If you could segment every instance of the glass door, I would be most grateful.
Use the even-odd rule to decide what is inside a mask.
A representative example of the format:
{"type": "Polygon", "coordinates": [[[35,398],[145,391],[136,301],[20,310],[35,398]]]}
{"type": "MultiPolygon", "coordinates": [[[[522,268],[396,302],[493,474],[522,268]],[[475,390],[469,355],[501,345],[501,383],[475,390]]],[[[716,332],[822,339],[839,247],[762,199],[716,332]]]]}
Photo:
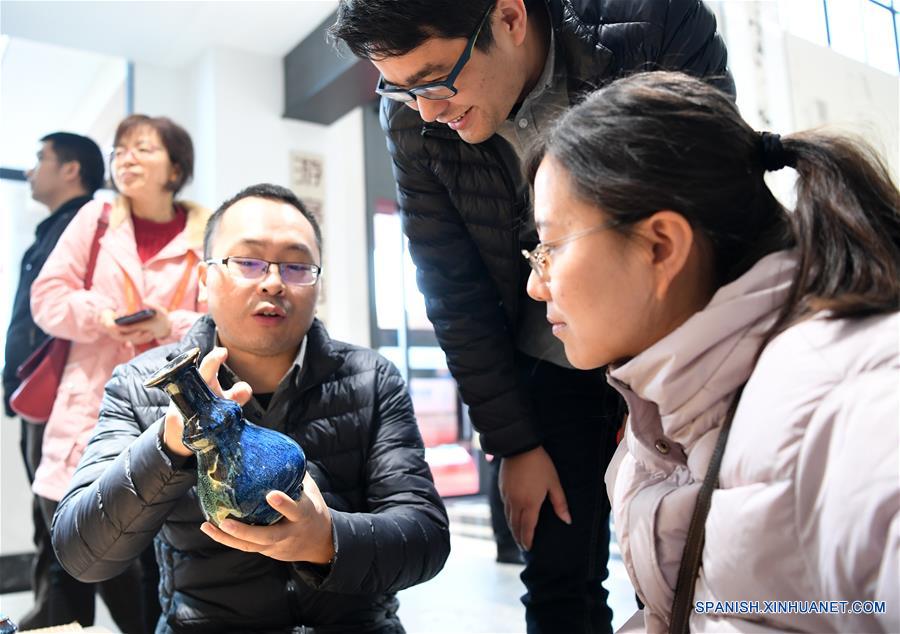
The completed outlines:
{"type": "Polygon", "coordinates": [[[415,267],[410,257],[395,199],[395,185],[383,134],[378,121],[377,102],[364,108],[367,202],[369,213],[369,239],[371,258],[370,303],[372,307],[372,345],[399,368],[407,382],[426,449],[426,456],[440,494],[444,497],[475,494],[480,490],[479,468],[480,453],[473,444],[472,429],[456,387],[425,311],[425,301],[415,282],[415,267]]]}

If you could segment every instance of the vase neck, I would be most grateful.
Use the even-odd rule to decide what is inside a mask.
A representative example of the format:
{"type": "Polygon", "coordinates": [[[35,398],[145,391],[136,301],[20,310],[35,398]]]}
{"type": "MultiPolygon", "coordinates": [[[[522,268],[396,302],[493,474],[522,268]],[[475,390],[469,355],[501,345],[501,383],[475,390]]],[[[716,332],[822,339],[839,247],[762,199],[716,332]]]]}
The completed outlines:
{"type": "Polygon", "coordinates": [[[203,379],[195,366],[189,366],[177,375],[172,377],[171,381],[165,385],[165,389],[186,421],[195,417],[209,406],[217,398],[203,379]]]}

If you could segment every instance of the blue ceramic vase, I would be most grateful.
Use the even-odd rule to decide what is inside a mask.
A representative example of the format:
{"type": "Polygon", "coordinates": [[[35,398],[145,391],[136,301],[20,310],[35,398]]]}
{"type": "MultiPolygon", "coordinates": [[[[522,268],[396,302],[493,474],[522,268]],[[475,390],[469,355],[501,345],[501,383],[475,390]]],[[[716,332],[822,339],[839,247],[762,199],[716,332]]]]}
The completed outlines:
{"type": "Polygon", "coordinates": [[[280,490],[295,500],[300,498],[307,461],[302,448],[291,438],[277,431],[256,425],[243,418],[241,407],[233,401],[215,396],[198,371],[199,348],[194,348],[173,359],[144,383],[145,387],[156,387],[165,390],[185,419],[183,442],[197,455],[197,491],[206,520],[218,526],[222,519],[231,518],[250,524],[269,525],[283,517],[265,501],[268,491],[280,490]]]}

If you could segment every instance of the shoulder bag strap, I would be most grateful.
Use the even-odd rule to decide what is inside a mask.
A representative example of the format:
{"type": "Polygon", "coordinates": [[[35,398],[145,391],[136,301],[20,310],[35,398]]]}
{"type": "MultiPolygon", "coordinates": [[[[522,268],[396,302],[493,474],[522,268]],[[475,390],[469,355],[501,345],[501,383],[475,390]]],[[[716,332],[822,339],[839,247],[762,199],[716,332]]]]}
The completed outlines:
{"type": "Polygon", "coordinates": [[[84,281],[84,286],[85,290],[89,290],[92,285],[93,277],[100,246],[100,241],[108,228],[111,211],[111,203],[105,202],[100,216],[98,220],[94,236],[92,241],[90,253],[84,281]]]}
{"type": "MultiPolygon", "coordinates": [[[[185,258],[186,262],[183,272],[174,294],[167,308],[170,311],[177,309],[181,303],[185,295],[190,278],[199,259],[193,251],[189,250],[185,258]]],[[[137,310],[141,307],[142,303],[134,283],[126,272],[124,278],[127,311],[132,312],[137,310]]]]}
{"type": "Polygon", "coordinates": [[[133,281],[127,272],[123,270],[124,288],[126,305],[125,309],[128,313],[132,313],[140,309],[142,302],[133,281]]]}
{"type": "Polygon", "coordinates": [[[174,295],[168,307],[169,311],[175,310],[181,304],[193,271],[196,265],[199,260],[194,251],[189,249],[186,256],[186,261],[185,268],[174,295]]]}
{"type": "Polygon", "coordinates": [[[718,478],[722,460],[730,429],[744,386],[742,385],[736,392],[730,405],[693,510],[687,538],[681,560],[675,590],[669,627],[669,634],[688,634],[696,579],[699,571],[705,539],[705,523],[710,509],[712,493],[718,486],[718,478]]]}

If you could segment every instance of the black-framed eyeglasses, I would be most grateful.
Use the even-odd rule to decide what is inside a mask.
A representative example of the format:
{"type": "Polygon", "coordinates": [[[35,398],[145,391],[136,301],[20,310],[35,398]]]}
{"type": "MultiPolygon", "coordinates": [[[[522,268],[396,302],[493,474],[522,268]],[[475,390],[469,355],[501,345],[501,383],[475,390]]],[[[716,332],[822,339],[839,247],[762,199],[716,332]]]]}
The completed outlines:
{"type": "Polygon", "coordinates": [[[256,258],[229,256],[230,257],[208,259],[204,261],[208,264],[217,264],[225,266],[227,271],[234,277],[250,281],[256,281],[266,277],[271,266],[277,266],[282,280],[285,284],[295,286],[310,286],[315,285],[323,269],[319,266],[305,263],[283,262],[272,262],[256,258]]]}
{"type": "Polygon", "coordinates": [[[414,101],[419,97],[431,100],[443,100],[451,98],[457,94],[458,90],[453,84],[469,59],[474,48],[478,37],[484,26],[487,22],[494,5],[492,1],[486,9],[475,30],[469,38],[463,52],[446,79],[440,81],[432,82],[409,88],[403,88],[389,84],[384,79],[383,75],[379,77],[375,92],[380,95],[396,101],[407,103],[414,101]]]}

